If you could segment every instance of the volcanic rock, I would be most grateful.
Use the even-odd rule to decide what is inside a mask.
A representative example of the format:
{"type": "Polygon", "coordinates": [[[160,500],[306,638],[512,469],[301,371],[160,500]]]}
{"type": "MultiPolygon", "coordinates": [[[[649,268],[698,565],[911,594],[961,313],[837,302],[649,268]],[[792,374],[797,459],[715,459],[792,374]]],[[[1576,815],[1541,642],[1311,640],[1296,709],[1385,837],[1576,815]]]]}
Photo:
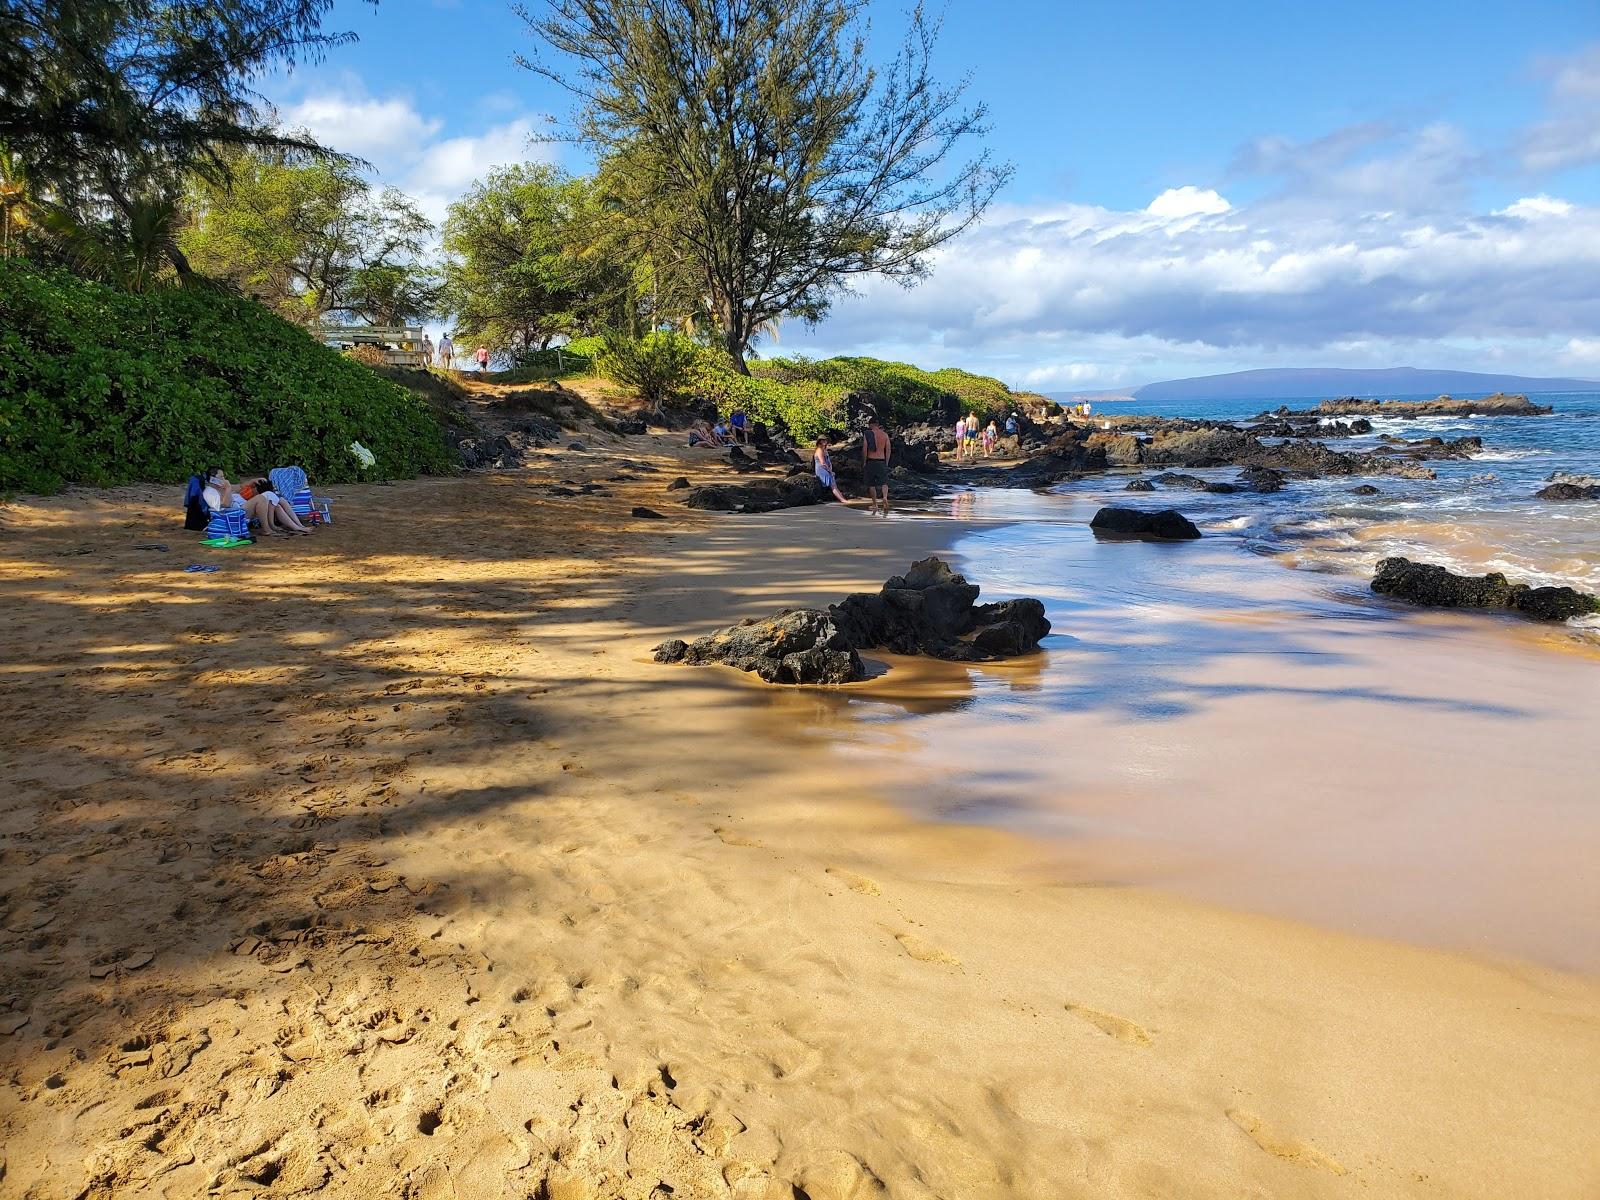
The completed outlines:
{"type": "Polygon", "coordinates": [[[683,662],[695,665],[718,663],[755,674],[768,683],[795,684],[839,684],[863,679],[864,669],[858,653],[828,614],[814,609],[783,610],[769,618],[742,622],[687,644],[676,638],[654,647],[655,660],[665,663],[683,662]]]}
{"type": "Polygon", "coordinates": [[[1237,483],[1240,488],[1262,494],[1276,493],[1281,490],[1285,478],[1282,472],[1266,467],[1248,467],[1241,471],[1237,483]]]}
{"type": "Polygon", "coordinates": [[[820,499],[819,489],[813,476],[806,476],[774,480],[760,480],[746,484],[713,484],[691,489],[684,503],[691,508],[713,511],[754,513],[817,504],[820,499]]]}
{"type": "Polygon", "coordinates": [[[1106,507],[1099,510],[1091,522],[1091,528],[1098,535],[1152,538],[1166,540],[1188,540],[1200,538],[1201,534],[1194,524],[1176,510],[1163,510],[1155,512],[1114,507],[1106,507]]]}
{"type": "Polygon", "coordinates": [[[1600,499],[1600,486],[1586,486],[1562,482],[1549,484],[1534,494],[1536,498],[1554,501],[1589,500],[1600,499]]]}
{"type": "Polygon", "coordinates": [[[1415,604],[1434,607],[1510,609],[1537,620],[1554,621],[1600,612],[1600,598],[1565,587],[1531,587],[1525,584],[1509,582],[1501,572],[1477,576],[1460,576],[1437,564],[1417,563],[1399,556],[1381,560],[1371,586],[1375,592],[1415,604]]]}
{"type": "Polygon", "coordinates": [[[1051,630],[1042,602],[1029,597],[976,606],[979,589],[936,557],[917,561],[905,575],[890,578],[877,593],[853,593],[824,612],[815,609],[783,610],[766,620],[749,620],[689,643],[674,638],[655,647],[657,662],[725,663],[775,683],[843,683],[864,677],[858,649],[881,648],[904,654],[925,654],[961,661],[985,661],[1032,652],[1051,630]]]}

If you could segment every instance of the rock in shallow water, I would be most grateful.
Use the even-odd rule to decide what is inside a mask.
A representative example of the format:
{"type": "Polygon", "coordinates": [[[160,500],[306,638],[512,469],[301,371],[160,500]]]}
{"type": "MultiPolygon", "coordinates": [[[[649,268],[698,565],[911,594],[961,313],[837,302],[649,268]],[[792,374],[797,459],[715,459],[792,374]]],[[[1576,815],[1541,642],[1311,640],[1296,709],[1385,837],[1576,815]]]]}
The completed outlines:
{"type": "Polygon", "coordinates": [[[1176,510],[1163,510],[1155,512],[1114,507],[1107,507],[1099,510],[1091,522],[1091,527],[1097,534],[1119,536],[1155,538],[1165,540],[1190,540],[1199,538],[1201,534],[1195,525],[1176,510]]]}
{"type": "Polygon", "coordinates": [[[1535,498],[1552,501],[1594,500],[1600,498],[1600,486],[1591,486],[1562,482],[1547,485],[1535,494],[1535,498]]]}
{"type": "Polygon", "coordinates": [[[1457,608],[1510,609],[1536,620],[1560,621],[1600,612],[1600,598],[1566,587],[1537,587],[1509,582],[1503,574],[1493,573],[1482,576],[1460,576],[1437,564],[1417,563],[1399,556],[1381,560],[1371,586],[1374,592],[1423,606],[1457,608]]]}

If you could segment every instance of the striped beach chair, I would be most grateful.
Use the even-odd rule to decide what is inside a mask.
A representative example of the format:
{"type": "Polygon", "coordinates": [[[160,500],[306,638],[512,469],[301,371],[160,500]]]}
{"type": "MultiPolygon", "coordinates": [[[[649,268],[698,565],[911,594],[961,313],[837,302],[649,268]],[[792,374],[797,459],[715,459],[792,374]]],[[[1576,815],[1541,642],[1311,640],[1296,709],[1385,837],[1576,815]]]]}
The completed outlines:
{"type": "Polygon", "coordinates": [[[209,510],[210,515],[204,532],[207,538],[218,538],[229,537],[239,539],[248,537],[248,519],[243,509],[230,508],[223,510],[209,510]]]}
{"type": "Polygon", "coordinates": [[[325,498],[313,497],[304,469],[297,466],[273,469],[269,473],[270,482],[279,495],[286,497],[297,517],[317,523],[331,524],[331,502],[325,498]]]}

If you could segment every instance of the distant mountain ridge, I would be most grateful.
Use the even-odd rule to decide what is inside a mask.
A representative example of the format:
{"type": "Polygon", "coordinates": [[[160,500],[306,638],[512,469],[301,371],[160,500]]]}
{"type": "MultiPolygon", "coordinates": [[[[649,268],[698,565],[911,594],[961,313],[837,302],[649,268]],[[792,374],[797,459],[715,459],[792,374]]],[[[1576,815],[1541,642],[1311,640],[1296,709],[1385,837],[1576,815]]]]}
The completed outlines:
{"type": "Polygon", "coordinates": [[[1600,391],[1600,381],[1403,367],[1368,369],[1312,368],[1268,368],[1151,383],[1134,389],[1111,389],[1099,392],[1053,393],[1053,398],[1066,400],[1123,397],[1146,401],[1173,401],[1215,399],[1318,399],[1351,396],[1362,398],[1466,393],[1600,391]]]}

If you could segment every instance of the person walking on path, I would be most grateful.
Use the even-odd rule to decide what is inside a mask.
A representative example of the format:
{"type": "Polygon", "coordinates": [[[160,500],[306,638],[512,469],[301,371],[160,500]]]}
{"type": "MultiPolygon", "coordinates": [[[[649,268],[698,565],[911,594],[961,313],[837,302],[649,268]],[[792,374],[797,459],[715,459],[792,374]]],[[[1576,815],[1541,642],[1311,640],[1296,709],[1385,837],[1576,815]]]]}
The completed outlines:
{"type": "Polygon", "coordinates": [[[978,442],[980,425],[977,413],[970,413],[967,419],[964,442],[968,459],[975,463],[978,456],[978,442]]]}
{"type": "Polygon", "coordinates": [[[889,467],[892,450],[890,437],[883,429],[877,416],[872,414],[862,444],[864,481],[871,503],[871,513],[876,514],[881,510],[882,515],[887,516],[889,512],[889,467]]]}
{"type": "Polygon", "coordinates": [[[992,419],[982,432],[982,439],[983,453],[985,458],[991,457],[996,448],[998,437],[997,427],[992,419]]]}
{"type": "Polygon", "coordinates": [[[438,345],[438,357],[440,365],[444,370],[449,371],[452,367],[454,349],[449,332],[444,332],[438,345]]]}
{"type": "Polygon", "coordinates": [[[965,445],[966,419],[963,415],[957,419],[954,432],[956,460],[958,464],[963,461],[965,445]]]}
{"type": "Polygon", "coordinates": [[[841,504],[848,503],[837,485],[829,451],[829,439],[824,436],[816,439],[813,456],[813,468],[816,477],[824,488],[830,490],[841,504]]]}
{"type": "Polygon", "coordinates": [[[475,352],[475,358],[478,364],[479,375],[481,375],[486,372],[490,354],[488,349],[485,345],[480,345],[475,352]]]}
{"type": "Polygon", "coordinates": [[[421,353],[423,357],[423,365],[425,369],[432,366],[434,354],[434,347],[429,335],[425,333],[421,345],[421,353]]]}

